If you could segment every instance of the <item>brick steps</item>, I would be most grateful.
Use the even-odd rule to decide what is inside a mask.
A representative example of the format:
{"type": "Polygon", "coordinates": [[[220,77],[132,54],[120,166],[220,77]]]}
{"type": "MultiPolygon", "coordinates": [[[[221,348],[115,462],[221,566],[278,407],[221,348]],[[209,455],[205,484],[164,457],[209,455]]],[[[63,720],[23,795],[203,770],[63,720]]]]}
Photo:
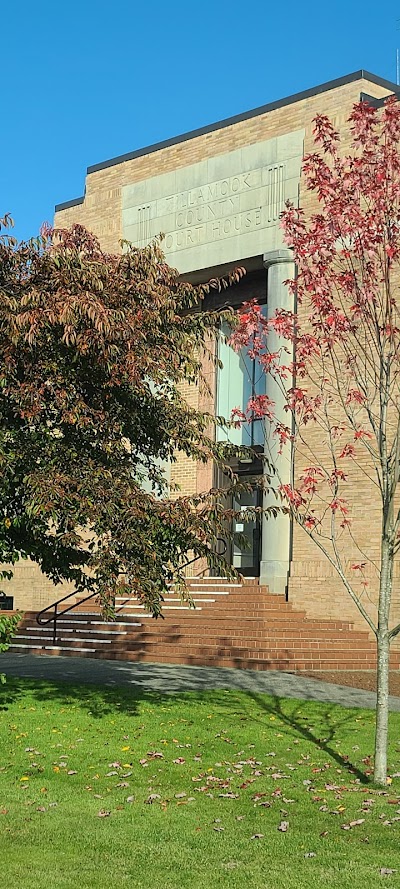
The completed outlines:
{"type": "MultiPolygon", "coordinates": [[[[309,628],[312,633],[319,630],[332,630],[344,632],[351,630],[353,638],[353,634],[365,636],[367,632],[359,631],[353,631],[349,622],[314,619],[307,619],[304,612],[288,611],[283,607],[267,614],[259,611],[250,614],[246,608],[240,609],[231,609],[229,600],[229,606],[222,611],[213,607],[204,615],[197,610],[190,609],[184,616],[184,626],[187,627],[191,625],[196,628],[196,633],[198,633],[200,623],[205,619],[208,627],[226,625],[227,628],[237,628],[239,616],[241,623],[250,625],[262,620],[262,627],[270,626],[274,628],[296,626],[303,629],[309,628]]],[[[176,615],[166,615],[166,620],[155,620],[145,612],[135,611],[135,614],[128,612],[123,614],[124,621],[131,619],[137,622],[145,622],[145,625],[160,626],[170,625],[172,619],[176,624],[176,615]]],[[[62,619],[76,623],[80,620],[90,622],[99,617],[99,613],[74,611],[62,619]]],[[[35,614],[30,613],[27,617],[35,620],[35,614]]]]}
{"type": "MultiPolygon", "coordinates": [[[[200,644],[198,638],[182,635],[179,639],[166,637],[156,638],[141,634],[136,639],[129,634],[99,639],[97,633],[91,637],[89,633],[69,636],[66,632],[58,641],[73,648],[84,646],[96,650],[100,644],[110,645],[119,650],[131,651],[144,648],[150,652],[170,653],[173,646],[179,645],[180,652],[188,651],[195,652],[198,648],[210,654],[214,651],[226,653],[231,652],[239,655],[241,651],[246,651],[248,656],[262,657],[266,655],[280,658],[289,656],[299,658],[319,658],[331,659],[333,647],[325,642],[307,640],[304,644],[301,640],[291,641],[289,645],[285,639],[256,641],[247,639],[216,638],[200,644]]],[[[372,645],[353,649],[351,642],[340,641],[335,647],[335,659],[340,660],[367,660],[373,658],[375,653],[372,645]]],[[[52,638],[50,634],[44,637],[30,631],[18,635],[19,643],[38,644],[52,646],[52,638]]]]}
{"type": "MultiPolygon", "coordinates": [[[[133,662],[162,663],[200,666],[221,667],[229,667],[239,669],[264,670],[274,670],[295,673],[323,673],[340,672],[344,674],[350,672],[369,673],[376,667],[374,662],[365,662],[355,665],[353,661],[341,661],[332,660],[323,662],[316,660],[297,660],[247,657],[243,656],[225,655],[208,656],[205,652],[190,654],[170,653],[166,654],[158,652],[156,658],[145,649],[132,652],[120,651],[115,649],[107,650],[103,649],[98,650],[94,656],[98,659],[118,660],[133,662]]],[[[93,657],[93,650],[86,648],[71,648],[67,646],[58,646],[53,648],[35,648],[29,649],[34,653],[40,655],[84,656],[93,657]]],[[[27,651],[25,647],[14,645],[12,650],[16,653],[23,653],[27,651]]],[[[391,669],[398,669],[398,665],[391,664],[391,669]]]]}
{"type": "MultiPolygon", "coordinates": [[[[211,657],[207,659],[202,655],[192,655],[188,656],[177,654],[171,655],[157,654],[157,658],[150,656],[145,649],[138,652],[123,652],[113,649],[109,651],[102,649],[97,650],[95,655],[88,648],[75,649],[65,646],[43,648],[39,647],[29,647],[29,651],[35,654],[48,656],[48,654],[66,656],[94,656],[98,659],[117,660],[136,662],[159,663],[219,667],[231,667],[241,669],[264,670],[269,669],[281,671],[294,671],[288,661],[257,661],[253,659],[211,657]]],[[[12,644],[12,650],[16,653],[26,653],[28,648],[12,644]]]]}
{"type": "MultiPolygon", "coordinates": [[[[232,667],[245,669],[282,670],[293,672],[321,672],[370,670],[376,666],[375,644],[366,631],[354,631],[350,622],[308,619],[303,611],[297,610],[281,596],[274,596],[253,581],[236,584],[213,578],[189,581],[189,590],[196,602],[196,609],[182,605],[173,592],[165,597],[164,610],[165,620],[153,620],[136,601],[122,599],[116,603],[117,617],[116,622],[104,622],[99,608],[93,600],[82,602],[77,599],[76,608],[58,619],[57,642],[53,647],[53,624],[37,625],[35,612],[26,613],[12,647],[15,652],[31,651],[40,654],[75,655],[119,660],[232,667]]],[[[392,668],[400,667],[400,651],[392,654],[392,668]]]]}
{"type": "MultiPolygon", "coordinates": [[[[215,620],[212,616],[208,621],[207,638],[218,638],[224,633],[233,638],[251,639],[255,642],[268,638],[268,644],[273,645],[279,640],[304,642],[308,641],[322,643],[336,640],[340,645],[350,632],[347,628],[336,627],[328,622],[322,626],[320,621],[302,622],[294,619],[289,621],[285,618],[266,623],[243,618],[240,622],[226,619],[215,620]]],[[[68,620],[60,620],[59,625],[62,629],[62,634],[80,633],[95,631],[99,636],[125,634],[135,629],[150,639],[155,638],[160,639],[165,638],[172,639],[184,636],[199,641],[199,625],[197,621],[186,620],[184,624],[150,620],[142,623],[139,619],[104,623],[96,616],[82,616],[78,618],[74,616],[68,620]]],[[[36,635],[51,636],[53,631],[51,624],[43,627],[37,625],[32,617],[29,621],[25,620],[21,630],[28,631],[36,635]]],[[[361,643],[366,639],[369,647],[375,644],[369,640],[367,633],[359,631],[351,631],[350,644],[361,643]]]]}

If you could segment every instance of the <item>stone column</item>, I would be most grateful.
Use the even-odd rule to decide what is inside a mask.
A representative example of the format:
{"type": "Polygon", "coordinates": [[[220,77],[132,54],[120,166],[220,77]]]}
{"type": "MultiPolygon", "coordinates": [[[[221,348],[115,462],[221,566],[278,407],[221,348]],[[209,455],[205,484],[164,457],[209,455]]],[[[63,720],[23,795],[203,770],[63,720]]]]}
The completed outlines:
{"type": "MultiPolygon", "coordinates": [[[[267,584],[271,593],[282,594],[287,590],[290,560],[291,538],[291,521],[288,515],[278,514],[277,519],[262,517],[262,540],[260,574],[260,583],[267,584]]],[[[292,253],[289,249],[283,248],[264,254],[263,259],[264,265],[267,270],[267,318],[274,316],[276,309],[281,308],[293,311],[294,307],[293,297],[283,281],[294,277],[295,269],[292,253]]],[[[272,464],[272,486],[276,488],[280,484],[291,483],[290,444],[285,447],[282,455],[278,454],[279,444],[270,433],[266,421],[266,438],[264,448],[265,455],[272,464]]],[[[267,375],[266,382],[266,393],[275,404],[275,415],[286,424],[291,420],[284,410],[285,398],[281,388],[272,377],[267,375]]],[[[270,352],[275,352],[288,343],[278,336],[273,330],[268,335],[268,348],[270,352]]],[[[276,504],[277,500],[273,493],[264,493],[264,508],[276,504]]],[[[288,388],[292,387],[292,382],[289,378],[285,383],[288,388]]],[[[290,358],[286,355],[284,359],[286,363],[290,358]]]]}

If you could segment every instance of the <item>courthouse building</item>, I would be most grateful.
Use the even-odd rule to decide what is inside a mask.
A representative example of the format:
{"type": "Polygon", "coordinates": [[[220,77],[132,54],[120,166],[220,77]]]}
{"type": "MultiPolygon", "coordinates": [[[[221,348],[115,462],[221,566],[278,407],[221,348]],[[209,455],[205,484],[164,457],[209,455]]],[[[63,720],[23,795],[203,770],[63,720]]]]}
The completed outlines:
{"type": "MultiPolygon", "coordinates": [[[[348,133],[347,120],[354,103],[364,100],[380,105],[385,97],[396,91],[395,85],[363,70],[177,137],[90,166],[87,171],[84,195],[56,205],[55,226],[64,228],[80,222],[98,236],[105,251],[118,252],[121,238],[143,247],[160,232],[166,234],[163,245],[167,261],[187,279],[196,283],[218,276],[240,264],[248,271],[242,282],[215,299],[215,305],[238,305],[255,295],[270,316],[278,306],[287,306],[289,297],[282,281],[295,275],[292,256],[283,242],[278,218],[288,198],[310,211],[312,199],[303,186],[301,171],[302,157],[313,148],[312,121],[318,113],[328,114],[337,130],[348,133]]],[[[272,593],[285,593],[290,601],[310,615],[361,621],[353,604],[329,565],[300,528],[291,528],[288,517],[282,516],[275,522],[237,522],[234,530],[247,536],[250,545],[241,548],[236,537],[231,545],[230,558],[237,569],[268,584],[272,593]]],[[[229,416],[232,408],[247,404],[250,384],[259,391],[265,383],[250,362],[220,343],[221,370],[207,369],[214,398],[208,398],[189,385],[183,394],[194,406],[211,408],[219,415],[229,416]]],[[[25,607],[28,582],[38,608],[55,598],[54,589],[29,562],[16,567],[14,584],[16,606],[25,607]]],[[[205,490],[217,482],[212,467],[198,466],[181,456],[171,469],[172,480],[179,483],[184,494],[205,490]]],[[[370,541],[374,510],[373,494],[362,477],[357,487],[360,504],[356,509],[359,535],[370,541]]],[[[260,452],[264,449],[261,426],[253,423],[231,433],[236,444],[250,444],[260,452]]],[[[255,475],[262,472],[262,460],[255,459],[253,464],[238,464],[239,472],[255,475]]],[[[258,493],[243,495],[236,508],[257,504],[258,493]]]]}

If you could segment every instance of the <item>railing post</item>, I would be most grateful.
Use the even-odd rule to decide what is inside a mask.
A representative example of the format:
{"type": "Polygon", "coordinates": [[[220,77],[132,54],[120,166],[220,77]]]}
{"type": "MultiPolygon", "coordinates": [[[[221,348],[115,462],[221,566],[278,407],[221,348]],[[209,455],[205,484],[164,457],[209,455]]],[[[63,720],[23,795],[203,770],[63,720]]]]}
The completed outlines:
{"type": "Polygon", "coordinates": [[[56,602],[54,611],[53,630],[53,646],[55,647],[56,643],[57,627],[57,616],[58,602],[57,604],[56,602]]]}

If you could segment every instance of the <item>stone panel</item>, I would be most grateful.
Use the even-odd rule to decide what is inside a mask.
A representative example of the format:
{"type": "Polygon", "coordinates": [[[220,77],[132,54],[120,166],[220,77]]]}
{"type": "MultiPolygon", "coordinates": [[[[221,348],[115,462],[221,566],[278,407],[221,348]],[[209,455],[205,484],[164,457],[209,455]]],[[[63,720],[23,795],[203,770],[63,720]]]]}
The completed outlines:
{"type": "Polygon", "coordinates": [[[288,198],[297,204],[304,139],[304,129],[283,136],[266,140],[139,182],[122,187],[122,225],[124,238],[142,247],[161,231],[165,236],[164,245],[167,261],[183,273],[229,262],[233,263],[281,246],[282,238],[279,226],[279,216],[288,198]]]}

